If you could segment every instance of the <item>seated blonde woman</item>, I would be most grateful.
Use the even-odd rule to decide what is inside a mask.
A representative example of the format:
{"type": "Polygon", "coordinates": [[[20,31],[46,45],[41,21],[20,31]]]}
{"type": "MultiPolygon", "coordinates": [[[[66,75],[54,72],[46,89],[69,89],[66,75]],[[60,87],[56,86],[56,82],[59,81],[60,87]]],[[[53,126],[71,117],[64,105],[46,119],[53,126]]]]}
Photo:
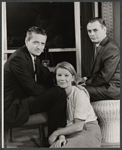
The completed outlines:
{"type": "Polygon", "coordinates": [[[70,63],[66,62],[62,62],[57,65],[55,69],[56,77],[56,82],[58,86],[64,89],[65,89],[67,96],[67,126],[63,128],[61,128],[55,131],[51,134],[49,138],[50,148],[61,148],[59,147],[66,148],[76,148],[95,147],[101,147],[101,133],[100,128],[98,124],[96,115],[95,114],[91,104],[90,103],[89,96],[85,88],[80,89],[77,87],[77,83],[79,79],[74,68],[70,63]]]}

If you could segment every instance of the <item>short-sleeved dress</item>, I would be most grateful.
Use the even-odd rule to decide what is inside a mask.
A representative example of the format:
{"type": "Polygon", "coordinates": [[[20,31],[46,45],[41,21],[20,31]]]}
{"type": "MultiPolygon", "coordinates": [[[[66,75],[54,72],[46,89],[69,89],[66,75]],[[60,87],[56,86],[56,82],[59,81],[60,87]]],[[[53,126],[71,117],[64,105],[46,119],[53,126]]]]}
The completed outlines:
{"type": "MultiPolygon", "coordinates": [[[[101,147],[101,131],[97,121],[97,118],[95,114],[92,106],[90,103],[89,97],[86,94],[83,90],[81,90],[75,86],[73,86],[70,94],[67,98],[67,125],[71,125],[73,122],[74,118],[79,118],[77,119],[85,120],[85,123],[82,131],[75,133],[71,135],[66,136],[67,142],[68,143],[64,146],[61,147],[63,148],[80,148],[91,147],[89,148],[96,147],[101,147]]],[[[53,144],[52,144],[51,148],[53,148],[55,143],[53,144]]]]}

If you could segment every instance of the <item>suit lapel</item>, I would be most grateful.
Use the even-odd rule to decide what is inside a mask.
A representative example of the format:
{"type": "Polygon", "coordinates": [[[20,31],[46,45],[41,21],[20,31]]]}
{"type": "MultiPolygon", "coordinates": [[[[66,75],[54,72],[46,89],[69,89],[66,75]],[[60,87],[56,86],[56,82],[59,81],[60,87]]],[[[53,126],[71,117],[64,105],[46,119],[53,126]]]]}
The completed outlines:
{"type": "Polygon", "coordinates": [[[104,47],[108,42],[109,41],[108,37],[105,37],[104,39],[100,44],[98,48],[98,52],[96,57],[93,63],[91,71],[92,75],[94,73],[94,69],[97,64],[97,62],[99,62],[103,52],[104,52],[104,47]]]}
{"type": "Polygon", "coordinates": [[[29,69],[33,76],[34,76],[34,71],[33,64],[31,56],[28,51],[25,45],[24,47],[24,53],[28,63],[29,69]]]}
{"type": "Polygon", "coordinates": [[[91,70],[93,71],[94,66],[96,62],[102,51],[102,46],[100,45],[99,44],[97,56],[96,55],[92,65],[92,69],[91,70]]]}
{"type": "Polygon", "coordinates": [[[39,77],[40,72],[39,74],[40,68],[40,61],[38,57],[37,58],[37,81],[38,83],[40,78],[39,77]]]}

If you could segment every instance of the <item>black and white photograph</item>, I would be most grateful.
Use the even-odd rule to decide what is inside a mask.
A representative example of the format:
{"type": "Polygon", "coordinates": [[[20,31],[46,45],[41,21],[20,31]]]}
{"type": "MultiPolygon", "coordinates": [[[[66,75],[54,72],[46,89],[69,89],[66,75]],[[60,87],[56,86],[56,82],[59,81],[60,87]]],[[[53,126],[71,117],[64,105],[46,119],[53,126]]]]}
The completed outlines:
{"type": "Polygon", "coordinates": [[[27,1],[15,2],[5,1],[1,2],[1,8],[2,54],[2,100],[1,104],[2,120],[2,148],[120,148],[120,1],[91,1],[87,2],[79,1],[27,1]]]}

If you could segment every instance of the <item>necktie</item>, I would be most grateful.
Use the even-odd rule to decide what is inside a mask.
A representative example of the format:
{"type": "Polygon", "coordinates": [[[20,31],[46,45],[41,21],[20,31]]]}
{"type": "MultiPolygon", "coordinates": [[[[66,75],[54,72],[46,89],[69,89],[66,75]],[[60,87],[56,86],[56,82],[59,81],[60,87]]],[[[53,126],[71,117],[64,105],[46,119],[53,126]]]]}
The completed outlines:
{"type": "Polygon", "coordinates": [[[98,49],[98,45],[97,47],[96,45],[94,55],[92,61],[92,68],[93,66],[95,61],[99,51],[98,49]]]}
{"type": "Polygon", "coordinates": [[[34,57],[34,67],[35,65],[34,71],[35,77],[35,81],[37,81],[37,59],[38,58],[34,57]]]}
{"type": "Polygon", "coordinates": [[[95,54],[94,59],[95,61],[98,54],[99,50],[99,46],[97,46],[95,50],[95,54]]]}
{"type": "Polygon", "coordinates": [[[100,46],[96,47],[96,57],[99,51],[99,47],[100,46]]]}

